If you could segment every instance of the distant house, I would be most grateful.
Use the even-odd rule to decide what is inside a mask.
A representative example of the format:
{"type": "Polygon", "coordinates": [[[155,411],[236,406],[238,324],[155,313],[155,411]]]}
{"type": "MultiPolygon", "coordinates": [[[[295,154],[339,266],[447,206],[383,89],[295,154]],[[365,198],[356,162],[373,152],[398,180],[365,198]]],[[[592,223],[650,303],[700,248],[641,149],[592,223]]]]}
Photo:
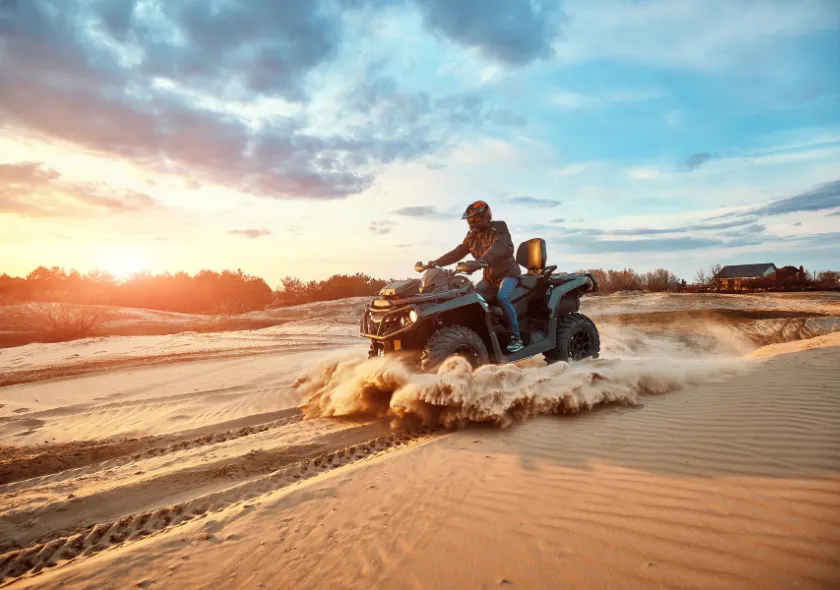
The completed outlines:
{"type": "Polygon", "coordinates": [[[787,266],[777,269],[776,274],[777,282],[782,283],[796,281],[802,281],[806,279],[806,273],[803,266],[796,267],[792,266],[787,266]]]}
{"type": "Polygon", "coordinates": [[[715,275],[714,280],[716,284],[725,289],[740,289],[745,281],[751,281],[763,279],[773,279],[778,270],[774,263],[755,263],[757,264],[733,265],[729,265],[725,266],[715,275]]]}

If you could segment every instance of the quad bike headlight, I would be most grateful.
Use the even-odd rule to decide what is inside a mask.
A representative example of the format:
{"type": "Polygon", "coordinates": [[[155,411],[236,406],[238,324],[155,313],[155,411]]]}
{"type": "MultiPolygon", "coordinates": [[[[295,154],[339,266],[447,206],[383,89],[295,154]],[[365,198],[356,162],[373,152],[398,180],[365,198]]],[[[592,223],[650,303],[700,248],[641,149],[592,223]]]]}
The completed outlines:
{"type": "Polygon", "coordinates": [[[415,323],[418,319],[418,314],[416,310],[412,309],[408,314],[408,318],[411,323],[415,323]]]}

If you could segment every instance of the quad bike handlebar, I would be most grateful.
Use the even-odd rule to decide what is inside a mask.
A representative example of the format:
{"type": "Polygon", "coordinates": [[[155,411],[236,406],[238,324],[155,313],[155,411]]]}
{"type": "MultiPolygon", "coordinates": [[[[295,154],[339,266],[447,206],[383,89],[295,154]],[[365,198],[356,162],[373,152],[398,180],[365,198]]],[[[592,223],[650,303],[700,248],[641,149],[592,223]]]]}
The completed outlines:
{"type": "Polygon", "coordinates": [[[471,274],[479,269],[487,267],[489,265],[485,262],[473,261],[463,261],[456,266],[456,272],[462,272],[467,274],[471,274]]]}
{"type": "Polygon", "coordinates": [[[415,270],[421,273],[432,268],[439,268],[450,274],[459,274],[457,273],[471,274],[480,269],[488,266],[487,262],[479,261],[463,261],[457,264],[454,270],[449,270],[434,264],[432,262],[426,263],[419,261],[415,264],[415,270]]]}

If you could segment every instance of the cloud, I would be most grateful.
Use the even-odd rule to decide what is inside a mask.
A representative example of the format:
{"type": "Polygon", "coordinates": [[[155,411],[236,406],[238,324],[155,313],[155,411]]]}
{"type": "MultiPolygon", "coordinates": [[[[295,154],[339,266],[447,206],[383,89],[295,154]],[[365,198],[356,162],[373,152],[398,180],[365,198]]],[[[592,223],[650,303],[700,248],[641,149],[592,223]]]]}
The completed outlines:
{"type": "Polygon", "coordinates": [[[528,122],[524,117],[507,109],[489,104],[482,96],[474,92],[435,94],[402,88],[394,78],[384,73],[380,64],[368,68],[364,75],[342,95],[342,119],[348,119],[347,114],[352,114],[352,125],[338,121],[337,126],[345,125],[351,136],[372,137],[364,144],[377,161],[387,163],[399,158],[411,158],[440,151],[452,146],[454,141],[467,129],[477,130],[487,126],[522,127],[528,122]]]}
{"type": "Polygon", "coordinates": [[[808,211],[818,211],[840,207],[840,180],[835,180],[817,186],[803,193],[774,201],[764,206],[751,210],[747,214],[758,216],[766,216],[808,211]]]}
{"type": "Polygon", "coordinates": [[[33,218],[42,217],[48,217],[52,215],[50,211],[31,204],[7,197],[0,191],[0,215],[5,214],[15,214],[24,217],[29,217],[33,218]]]}
{"type": "Polygon", "coordinates": [[[230,234],[243,236],[252,239],[254,239],[270,235],[272,235],[272,231],[265,229],[239,229],[229,231],[230,234]]]}
{"type": "Polygon", "coordinates": [[[368,230],[372,233],[379,235],[384,235],[390,233],[393,228],[397,225],[395,222],[387,220],[380,221],[376,221],[369,223],[368,230]]]}
{"type": "Polygon", "coordinates": [[[796,236],[782,236],[763,233],[763,226],[756,226],[748,231],[738,232],[722,232],[719,237],[703,237],[689,236],[627,240],[600,239],[596,236],[584,241],[573,236],[554,237],[551,241],[567,252],[577,252],[595,254],[630,253],[651,253],[666,254],[670,252],[696,250],[708,248],[723,248],[730,249],[771,244],[775,246],[784,243],[796,244],[803,248],[813,248],[834,247],[840,242],[840,232],[833,232],[796,236]]]}
{"type": "Polygon", "coordinates": [[[726,245],[722,239],[686,236],[684,237],[648,239],[636,240],[584,240],[570,239],[562,240],[566,248],[591,253],[616,253],[625,252],[629,253],[640,252],[657,252],[664,253],[676,251],[691,250],[726,245]]]}
{"type": "Polygon", "coordinates": [[[342,15],[315,2],[258,0],[218,3],[193,0],[171,3],[141,3],[130,0],[66,1],[59,16],[45,0],[30,0],[0,10],[0,27],[4,42],[0,57],[0,116],[6,128],[38,134],[71,143],[75,147],[123,159],[156,173],[177,174],[190,181],[217,184],[269,198],[331,200],[357,194],[372,186],[377,168],[396,160],[416,158],[446,147],[456,131],[482,125],[522,125],[523,117],[469,95],[410,95],[387,83],[341,108],[343,118],[364,120],[346,129],[318,132],[308,119],[307,85],[311,73],[329,61],[340,47],[342,15]],[[296,114],[263,118],[258,126],[235,113],[208,107],[237,102],[248,105],[264,96],[281,97],[301,107],[296,114]]]}
{"type": "Polygon", "coordinates": [[[550,199],[537,198],[526,196],[519,196],[508,199],[512,203],[529,207],[544,208],[550,208],[560,206],[562,202],[550,199]]]}
{"type": "Polygon", "coordinates": [[[556,174],[560,176],[571,176],[579,174],[583,172],[586,168],[586,164],[571,164],[560,168],[555,171],[556,174]]]}
{"type": "Polygon", "coordinates": [[[445,214],[437,210],[437,208],[433,206],[410,206],[395,210],[393,213],[401,216],[421,218],[435,218],[444,217],[445,214]]]}
{"type": "Polygon", "coordinates": [[[682,233],[699,231],[724,230],[747,225],[756,219],[755,217],[746,217],[746,218],[724,222],[691,224],[667,228],[637,228],[612,230],[609,232],[615,235],[635,236],[656,235],[676,233],[682,233]]]}
{"type": "MultiPolygon", "coordinates": [[[[99,3],[98,17],[104,30],[116,40],[139,51],[139,67],[148,75],[176,79],[193,87],[216,91],[234,81],[246,92],[300,98],[304,92],[303,86],[308,74],[335,54],[341,40],[341,29],[338,17],[322,10],[317,2],[299,2],[295,0],[249,0],[232,3],[209,2],[198,0],[158,3],[152,10],[154,19],[141,18],[139,3],[132,0],[107,0],[99,3]]],[[[150,7],[143,7],[142,14],[148,14],[150,7]]]]}
{"type": "Polygon", "coordinates": [[[568,227],[559,225],[533,224],[516,227],[518,231],[531,235],[540,235],[549,241],[568,251],[598,254],[617,253],[657,252],[665,253],[674,251],[693,250],[714,247],[729,247],[734,248],[780,240],[779,236],[772,236],[765,233],[765,226],[753,223],[755,217],[724,222],[690,224],[668,228],[648,228],[604,229],[592,227],[568,227]],[[691,235],[692,232],[713,231],[713,235],[691,235]],[[642,238],[640,239],[614,239],[623,236],[642,238]]]}
{"type": "Polygon", "coordinates": [[[643,180],[656,178],[659,176],[659,172],[655,169],[643,168],[641,169],[631,169],[629,172],[630,176],[637,179],[643,179],[643,180]]]}
{"type": "MultiPolygon", "coordinates": [[[[802,223],[800,220],[799,222],[795,222],[791,224],[794,227],[799,227],[803,224],[802,223]]],[[[835,214],[835,215],[839,213],[840,213],[840,212],[836,213],[835,214]]]]}
{"type": "Polygon", "coordinates": [[[762,233],[766,230],[766,226],[759,224],[751,224],[738,229],[726,230],[719,233],[720,236],[735,238],[739,238],[752,237],[762,233]]]}
{"type": "MultiPolygon", "coordinates": [[[[576,243],[596,241],[603,246],[593,246],[594,249],[619,247],[632,249],[626,251],[646,251],[645,248],[655,249],[654,244],[674,244],[677,249],[699,248],[709,240],[714,240],[716,244],[737,245],[735,238],[743,240],[754,239],[766,229],[763,225],[754,223],[757,217],[748,217],[741,219],[710,223],[698,223],[662,228],[647,228],[605,229],[594,227],[569,227],[561,225],[537,224],[529,224],[517,226],[517,230],[530,235],[539,233],[546,239],[563,242],[572,246],[576,243]],[[658,237],[650,240],[615,240],[604,236],[629,237],[658,237]],[[712,232],[712,236],[690,235],[698,232],[712,232]],[[721,238],[732,238],[726,242],[721,238]]],[[[550,224],[561,223],[562,219],[554,219],[550,224]]],[[[576,248],[587,249],[582,245],[576,248]]],[[[763,235],[760,240],[765,240],[763,235]]]]}
{"type": "Polygon", "coordinates": [[[46,184],[56,180],[61,176],[58,172],[52,169],[45,167],[43,164],[34,162],[20,162],[16,163],[6,163],[0,164],[0,181],[8,185],[24,185],[31,186],[37,184],[46,184]]]}
{"type": "Polygon", "coordinates": [[[421,12],[427,28],[459,44],[476,49],[487,58],[512,66],[521,66],[536,60],[553,56],[552,43],[557,31],[560,14],[555,2],[539,3],[528,0],[413,0],[421,12]]]}
{"type": "MultiPolygon", "coordinates": [[[[78,193],[73,196],[76,200],[92,207],[97,207],[112,213],[131,212],[140,211],[151,208],[156,205],[156,201],[146,194],[135,191],[127,191],[119,198],[105,196],[92,192],[78,193]]],[[[97,190],[93,185],[76,185],[79,186],[91,186],[92,190],[97,190]]]]}
{"type": "Polygon", "coordinates": [[[573,228],[561,227],[557,229],[558,234],[567,237],[571,236],[574,239],[579,239],[585,237],[594,237],[602,235],[606,233],[605,230],[598,228],[573,228]]]}
{"type": "Polygon", "coordinates": [[[488,109],[485,115],[485,120],[490,123],[500,127],[519,128],[527,126],[528,120],[525,116],[507,109],[499,108],[488,109]]]}
{"type": "Polygon", "coordinates": [[[557,225],[537,224],[524,224],[516,228],[528,234],[537,233],[543,233],[550,236],[562,237],[575,236],[595,236],[605,234],[605,230],[598,228],[574,228],[557,225]]]}
{"type": "Polygon", "coordinates": [[[687,170],[691,171],[696,169],[705,163],[717,156],[709,153],[704,152],[702,153],[697,153],[693,154],[686,159],[684,165],[687,170]]]}
{"type": "Polygon", "coordinates": [[[57,171],[36,162],[0,163],[0,214],[6,213],[27,217],[64,217],[87,216],[105,213],[110,214],[120,214],[146,211],[160,204],[147,194],[131,190],[115,189],[103,183],[84,183],[65,181],[57,171]]]}
{"type": "Polygon", "coordinates": [[[827,233],[812,234],[804,237],[803,240],[807,243],[818,247],[827,246],[836,249],[837,245],[840,244],[840,232],[825,232],[827,233]]]}
{"type": "Polygon", "coordinates": [[[606,233],[605,230],[598,228],[575,228],[561,227],[557,228],[559,232],[566,235],[581,236],[597,236],[606,233]]]}
{"type": "Polygon", "coordinates": [[[304,131],[305,121],[280,117],[256,131],[243,120],[208,110],[154,83],[157,77],[172,75],[195,90],[222,92],[219,81],[257,91],[300,93],[296,87],[307,68],[320,60],[323,53],[302,37],[317,35],[313,27],[321,22],[309,3],[290,2],[288,8],[263,0],[220,6],[221,13],[211,18],[211,4],[197,1],[159,4],[164,13],[149,15],[148,11],[115,12],[116,0],[87,3],[69,0],[62,6],[62,18],[57,18],[44,2],[18,2],[16,10],[0,12],[0,25],[6,36],[0,59],[0,115],[8,127],[26,129],[94,151],[128,159],[149,169],[194,177],[266,196],[322,199],[341,198],[368,188],[373,178],[347,163],[351,156],[361,163],[377,159],[370,140],[314,137],[304,131]],[[128,67],[119,52],[137,53],[138,63],[128,67]],[[168,44],[172,36],[183,36],[189,44],[168,44]],[[102,43],[103,34],[110,45],[102,43]]]}
{"type": "Polygon", "coordinates": [[[561,91],[555,92],[551,98],[551,104],[558,108],[575,111],[586,109],[599,109],[623,103],[643,102],[667,97],[669,94],[666,90],[657,88],[639,89],[616,92],[609,92],[598,94],[589,94],[561,91]]]}
{"type": "Polygon", "coordinates": [[[839,210],[828,214],[829,217],[834,216],[840,216],[840,210],[839,210]]]}
{"type": "Polygon", "coordinates": [[[551,101],[552,105],[564,109],[573,110],[577,110],[590,105],[591,98],[583,94],[567,92],[557,92],[552,96],[551,101]]]}
{"type": "Polygon", "coordinates": [[[422,246],[428,246],[434,242],[430,240],[423,241],[397,244],[393,247],[402,249],[407,248],[412,248],[422,246]]]}
{"type": "Polygon", "coordinates": [[[777,55],[784,42],[814,32],[830,30],[836,27],[836,3],[824,0],[801,0],[793,4],[787,0],[685,0],[678,2],[667,0],[602,0],[598,2],[587,0],[564,0],[563,9],[568,18],[561,34],[554,43],[558,59],[568,62],[618,60],[649,65],[706,70],[741,69],[754,75],[761,70],[778,70],[779,62],[769,56],[777,55]]]}

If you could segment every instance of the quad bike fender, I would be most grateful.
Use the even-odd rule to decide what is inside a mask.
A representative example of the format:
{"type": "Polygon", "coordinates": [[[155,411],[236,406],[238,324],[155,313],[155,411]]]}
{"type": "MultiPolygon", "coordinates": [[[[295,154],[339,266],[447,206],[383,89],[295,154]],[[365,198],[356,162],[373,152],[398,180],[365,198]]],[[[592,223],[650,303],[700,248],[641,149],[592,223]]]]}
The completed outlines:
{"type": "Polygon", "coordinates": [[[551,340],[552,346],[556,346],[556,336],[559,319],[566,315],[577,312],[580,307],[580,296],[592,289],[594,278],[590,281],[590,275],[581,275],[581,276],[557,286],[551,291],[548,303],[549,315],[548,338],[551,340]]]}
{"type": "Polygon", "coordinates": [[[421,317],[431,317],[455,310],[465,308],[472,307],[477,305],[481,307],[483,311],[489,315],[489,307],[484,299],[478,293],[472,292],[453,299],[449,299],[433,305],[426,305],[421,308],[421,317]]]}
{"type": "Polygon", "coordinates": [[[474,329],[487,343],[491,359],[497,361],[503,358],[501,348],[494,330],[492,328],[489,306],[485,300],[480,294],[474,292],[430,306],[424,306],[420,312],[420,317],[424,319],[430,319],[436,322],[457,324],[464,323],[465,317],[467,320],[466,325],[474,329]]]}

